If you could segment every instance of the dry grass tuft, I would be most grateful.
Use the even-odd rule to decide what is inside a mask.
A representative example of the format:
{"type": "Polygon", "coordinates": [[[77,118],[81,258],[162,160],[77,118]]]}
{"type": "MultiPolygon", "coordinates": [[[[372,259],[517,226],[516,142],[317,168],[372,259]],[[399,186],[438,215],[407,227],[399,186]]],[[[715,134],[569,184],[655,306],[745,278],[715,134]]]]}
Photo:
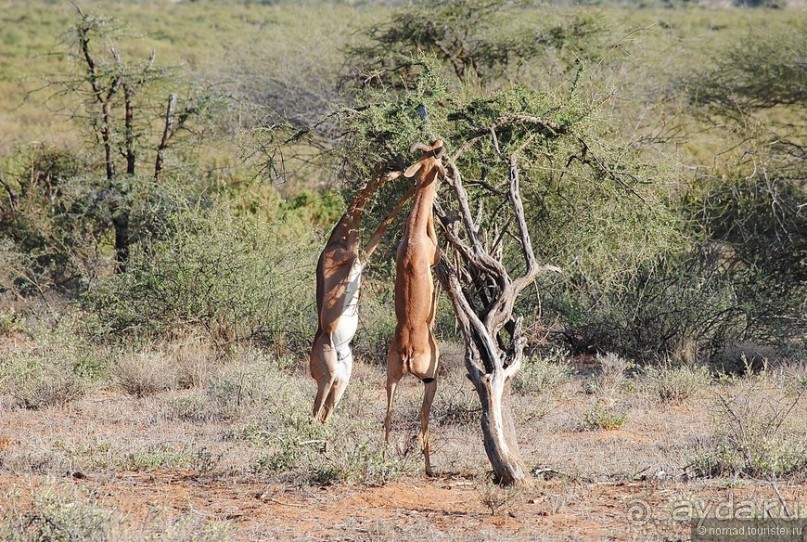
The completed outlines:
{"type": "Polygon", "coordinates": [[[13,397],[16,403],[26,409],[39,410],[52,406],[62,406],[83,396],[87,389],[87,384],[73,371],[72,360],[69,356],[49,356],[53,353],[26,353],[11,356],[0,368],[0,390],[13,397]]]}
{"type": "Polygon", "coordinates": [[[168,344],[166,349],[169,362],[175,367],[178,386],[183,389],[197,388],[204,387],[215,370],[219,357],[214,345],[211,340],[202,338],[193,338],[185,341],[168,344]]]}
{"type": "Polygon", "coordinates": [[[131,395],[141,398],[159,392],[175,388],[177,384],[177,376],[176,369],[165,354],[157,351],[145,351],[143,352],[125,352],[120,354],[117,360],[113,363],[112,370],[113,381],[122,389],[131,395]]]}
{"type": "Polygon", "coordinates": [[[626,359],[614,353],[597,354],[596,360],[599,364],[600,372],[584,382],[584,392],[592,394],[614,395],[625,382],[626,378],[626,372],[631,366],[630,362],[626,359]]]}
{"type": "Polygon", "coordinates": [[[760,393],[759,386],[765,379],[740,386],[739,394],[734,390],[735,396],[718,395],[713,424],[713,432],[710,437],[697,443],[690,467],[694,475],[700,477],[740,476],[753,478],[774,479],[785,477],[803,478],[807,473],[807,435],[799,415],[803,394],[793,397],[786,394],[775,396],[767,389],[760,393]]]}
{"type": "Polygon", "coordinates": [[[712,378],[708,369],[704,367],[681,366],[676,368],[667,367],[657,368],[649,367],[645,369],[645,374],[654,393],[661,401],[680,402],[690,398],[700,390],[708,386],[712,378]]]}

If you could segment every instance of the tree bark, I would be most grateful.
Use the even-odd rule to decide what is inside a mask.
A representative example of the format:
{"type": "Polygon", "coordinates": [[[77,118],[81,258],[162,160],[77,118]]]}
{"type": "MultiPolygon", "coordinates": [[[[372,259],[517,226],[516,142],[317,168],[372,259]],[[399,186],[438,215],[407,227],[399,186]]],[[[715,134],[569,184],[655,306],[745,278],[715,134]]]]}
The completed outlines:
{"type": "Polygon", "coordinates": [[[481,425],[485,450],[494,472],[494,481],[503,485],[513,485],[523,483],[527,479],[526,469],[522,459],[519,446],[516,437],[516,430],[511,407],[511,378],[496,370],[493,374],[486,374],[478,381],[473,381],[482,406],[481,425]]]}
{"type": "Polygon", "coordinates": [[[511,378],[520,369],[523,346],[519,332],[520,327],[516,322],[508,354],[509,364],[503,363],[496,333],[492,334],[473,309],[468,298],[468,291],[464,290],[455,272],[443,261],[436,267],[437,275],[451,300],[465,340],[466,351],[465,364],[469,378],[475,386],[482,407],[481,426],[485,451],[492,467],[495,481],[503,485],[516,485],[526,483],[527,473],[516,437],[516,428],[511,407],[511,378]]]}
{"type": "Polygon", "coordinates": [[[130,238],[129,225],[129,212],[123,209],[119,209],[117,213],[112,219],[115,231],[115,256],[116,264],[115,269],[116,273],[125,273],[129,255],[129,242],[130,238]]]}
{"type": "Polygon", "coordinates": [[[167,107],[164,119],[164,128],[162,137],[157,149],[157,154],[155,162],[154,175],[154,179],[158,181],[164,166],[164,152],[167,148],[169,142],[173,136],[175,127],[175,112],[177,99],[176,94],[169,94],[167,107]]]}

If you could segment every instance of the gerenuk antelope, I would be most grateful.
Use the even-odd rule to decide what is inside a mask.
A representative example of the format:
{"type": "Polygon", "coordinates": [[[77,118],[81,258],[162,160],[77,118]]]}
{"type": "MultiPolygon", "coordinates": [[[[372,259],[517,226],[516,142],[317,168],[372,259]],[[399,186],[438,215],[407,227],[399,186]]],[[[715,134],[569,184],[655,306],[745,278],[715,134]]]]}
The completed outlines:
{"type": "Polygon", "coordinates": [[[310,373],[317,382],[317,391],[313,407],[313,416],[323,424],[327,421],[346,389],[352,372],[353,357],[350,345],[358,326],[358,301],[362,270],[377,247],[384,233],[407,199],[416,192],[412,188],[399,201],[378,227],[363,251],[363,262],[359,255],[360,241],[359,228],[365,206],[375,192],[386,183],[399,177],[400,171],[371,179],[357,194],[334,228],[319,258],[316,270],[316,297],[318,317],[318,326],[310,355],[310,373]]]}
{"type": "Polygon", "coordinates": [[[387,360],[387,408],[385,422],[385,443],[388,444],[392,417],[392,407],[397,385],[404,374],[409,373],[420,379],[424,384],[424,397],[420,413],[421,428],[418,436],[425,459],[425,468],[427,475],[432,476],[428,428],[430,409],[437,389],[436,374],[439,356],[439,348],[432,331],[436,313],[436,292],[430,268],[438,264],[441,257],[434,228],[432,207],[436,193],[438,177],[445,178],[446,172],[441,162],[443,143],[438,138],[430,146],[416,142],[409,151],[421,150],[421,159],[407,169],[404,175],[409,178],[417,174],[416,193],[412,209],[406,221],[397,251],[394,296],[397,323],[387,360]]]}

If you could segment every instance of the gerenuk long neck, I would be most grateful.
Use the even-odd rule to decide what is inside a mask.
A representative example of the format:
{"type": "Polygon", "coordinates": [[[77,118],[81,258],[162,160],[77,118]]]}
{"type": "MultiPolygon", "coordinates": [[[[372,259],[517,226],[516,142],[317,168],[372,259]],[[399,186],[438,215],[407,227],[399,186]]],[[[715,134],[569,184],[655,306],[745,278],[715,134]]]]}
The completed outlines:
{"type": "Polygon", "coordinates": [[[358,254],[359,242],[359,225],[366,206],[368,202],[376,191],[388,181],[392,178],[388,175],[383,175],[372,179],[363,187],[358,191],[349,205],[345,213],[335,227],[330,237],[329,242],[342,242],[348,245],[352,251],[353,249],[358,254]]]}
{"type": "Polygon", "coordinates": [[[437,172],[436,168],[430,168],[423,177],[419,178],[418,183],[419,189],[414,199],[413,208],[405,224],[404,231],[404,236],[408,237],[414,234],[426,234],[428,221],[432,213],[433,204],[436,194],[437,185],[436,180],[437,172]]]}

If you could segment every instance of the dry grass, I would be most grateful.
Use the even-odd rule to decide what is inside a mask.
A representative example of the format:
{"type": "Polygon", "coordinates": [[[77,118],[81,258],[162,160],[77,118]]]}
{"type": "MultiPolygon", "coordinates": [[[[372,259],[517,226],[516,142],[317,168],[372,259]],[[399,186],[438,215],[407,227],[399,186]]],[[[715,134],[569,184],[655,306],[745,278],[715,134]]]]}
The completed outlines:
{"type": "Polygon", "coordinates": [[[112,372],[114,382],[124,391],[138,398],[175,388],[177,384],[177,374],[175,368],[169,361],[166,355],[157,351],[147,351],[143,352],[122,352],[113,363],[112,372]]]}
{"type": "Polygon", "coordinates": [[[804,480],[807,475],[807,431],[803,418],[805,392],[792,393],[778,382],[766,375],[756,378],[737,382],[732,386],[717,393],[711,423],[712,433],[705,439],[699,441],[692,454],[692,475],[709,477],[744,476],[765,479],[777,479],[791,477],[804,480]]]}
{"type": "MultiPolygon", "coordinates": [[[[599,358],[599,371],[590,375],[562,356],[528,361],[511,397],[524,462],[537,478],[531,487],[512,492],[486,483],[490,467],[483,451],[478,399],[458,356],[450,347],[438,380],[438,393],[431,413],[432,459],[440,478],[428,481],[422,478],[423,463],[416,438],[423,385],[411,376],[401,380],[389,449],[384,450],[385,370],[375,359],[356,362],[353,379],[329,426],[322,427],[309,419],[315,389],[303,358],[277,357],[261,348],[242,346],[220,352],[192,336],[165,340],[144,350],[93,350],[64,328],[54,333],[22,329],[30,339],[9,345],[12,363],[3,362],[4,424],[0,425],[0,472],[8,479],[25,478],[52,490],[52,501],[28,495],[9,495],[0,539],[33,540],[61,536],[45,530],[59,518],[66,523],[60,532],[84,539],[153,540],[158,525],[178,540],[320,539],[374,533],[379,540],[390,539],[386,531],[413,537],[441,532],[444,539],[518,540],[518,529],[507,531],[486,521],[553,524],[558,541],[569,522],[590,524],[622,540],[626,526],[621,510],[631,498],[653,495],[653,506],[663,510],[726,484],[756,493],[771,489],[754,478],[772,475],[790,500],[787,488],[805,478],[805,409],[802,365],[783,366],[755,375],[728,377],[707,386],[696,367],[660,370],[653,376],[632,373],[628,362],[612,355],[599,358]],[[52,360],[85,391],[66,400],[43,400],[37,411],[12,398],[27,393],[24,384],[54,376],[45,359],[52,360]],[[409,510],[413,498],[425,499],[419,510],[444,507],[452,526],[443,531],[427,513],[402,526],[396,511],[369,523],[343,512],[379,510],[394,500],[398,510],[409,510]],[[301,528],[302,507],[323,510],[321,498],[341,508],[344,519],[321,537],[301,528]],[[382,505],[339,501],[351,492],[379,491],[382,505]],[[147,521],[126,503],[138,494],[144,503],[162,499],[147,521]],[[719,396],[726,398],[745,429],[745,437],[729,409],[715,410],[719,396]],[[183,513],[189,501],[209,515],[183,513]],[[267,518],[260,524],[242,519],[256,515],[267,518]],[[474,528],[449,518],[477,521],[474,528]],[[403,488],[423,484],[411,496],[403,488]],[[225,490],[233,492],[213,511],[225,490]]],[[[636,536],[637,540],[660,540],[679,531],[676,523],[636,536]]]]}
{"type": "Polygon", "coordinates": [[[626,373],[632,364],[626,359],[615,353],[596,354],[596,362],[600,371],[584,382],[584,388],[586,392],[591,394],[609,396],[617,392],[621,386],[625,383],[626,377],[626,373]]]}
{"type": "MultiPolygon", "coordinates": [[[[325,495],[322,488],[333,487],[329,503],[357,488],[398,488],[388,500],[419,479],[429,493],[446,486],[455,497],[440,497],[467,517],[533,522],[585,521],[624,530],[597,511],[584,512],[581,506],[617,506],[617,513],[630,496],[607,496],[618,488],[642,483],[641,495],[654,494],[653,506],[662,508],[706,490],[701,482],[686,482],[694,458],[720,447],[720,426],[728,428],[726,418],[716,417],[717,426],[701,423],[715,407],[714,388],[700,387],[685,400],[661,402],[646,380],[630,378],[640,389],[613,387],[608,395],[585,393],[586,382],[599,376],[570,376],[538,394],[514,393],[512,399],[523,455],[529,469],[539,469],[541,479],[531,488],[513,492],[483,483],[489,469],[481,442],[475,391],[457,366],[441,376],[432,418],[433,462],[441,478],[423,482],[422,461],[415,438],[423,384],[409,377],[402,380],[391,446],[384,455],[382,424],[385,406],[383,367],[358,362],[345,398],[327,427],[312,423],[308,414],[315,389],[300,360],[276,359],[253,348],[237,350],[208,366],[204,385],[189,389],[159,385],[153,393],[137,396],[114,386],[41,411],[8,409],[1,433],[0,471],[10,476],[51,477],[72,473],[74,483],[105,487],[107,498],[123,499],[131,487],[146,491],[150,480],[168,476],[172,483],[159,493],[170,499],[178,480],[188,477],[198,481],[182,491],[220,492],[222,487],[262,487],[250,493],[234,493],[230,502],[244,508],[271,487],[268,499],[294,505],[294,496],[325,495]],[[594,430],[579,432],[580,422],[588,417],[594,430]],[[12,428],[24,426],[37,428],[23,436],[12,428]]],[[[36,509],[41,517],[63,516],[75,533],[126,533],[130,540],[148,540],[151,531],[141,523],[135,526],[111,504],[82,498],[59,489],[55,504],[15,496],[6,525],[19,530],[19,520],[36,509]]],[[[155,524],[177,528],[177,539],[243,540],[294,536],[289,523],[243,524],[236,512],[214,513],[209,517],[178,515],[171,506],[154,513],[155,524]]],[[[771,400],[771,388],[779,389],[778,412],[796,400],[793,384],[798,376],[781,373],[726,380],[717,388],[724,396],[749,397],[756,406],[771,400]]],[[[797,402],[784,418],[782,433],[791,444],[807,419],[804,403],[797,402]]],[[[396,526],[395,520],[384,519],[373,527],[360,520],[342,520],[345,534],[396,526]]],[[[433,519],[423,515],[421,528],[409,523],[400,533],[427,533],[433,519]]],[[[479,540],[515,539],[510,531],[492,529],[479,540]]],[[[776,472],[786,480],[803,478],[806,466],[794,464],[788,473],[776,472]]],[[[153,352],[130,358],[171,361],[171,355],[154,356],[153,352]]],[[[286,514],[300,513],[296,506],[276,505],[286,514]]],[[[348,515],[363,504],[340,504],[348,515]]],[[[714,470],[709,474],[718,477],[728,473],[714,470]]],[[[462,539],[474,539],[465,529],[462,539]]],[[[752,479],[740,483],[754,488],[752,479]]],[[[672,533],[674,525],[658,532],[672,533]]],[[[657,535],[637,539],[663,539],[657,535]]]]}
{"type": "Polygon", "coordinates": [[[701,366],[681,366],[676,368],[668,367],[656,368],[650,367],[645,370],[645,375],[652,393],[662,401],[682,402],[690,398],[700,390],[708,386],[712,378],[708,369],[701,366]]]}

